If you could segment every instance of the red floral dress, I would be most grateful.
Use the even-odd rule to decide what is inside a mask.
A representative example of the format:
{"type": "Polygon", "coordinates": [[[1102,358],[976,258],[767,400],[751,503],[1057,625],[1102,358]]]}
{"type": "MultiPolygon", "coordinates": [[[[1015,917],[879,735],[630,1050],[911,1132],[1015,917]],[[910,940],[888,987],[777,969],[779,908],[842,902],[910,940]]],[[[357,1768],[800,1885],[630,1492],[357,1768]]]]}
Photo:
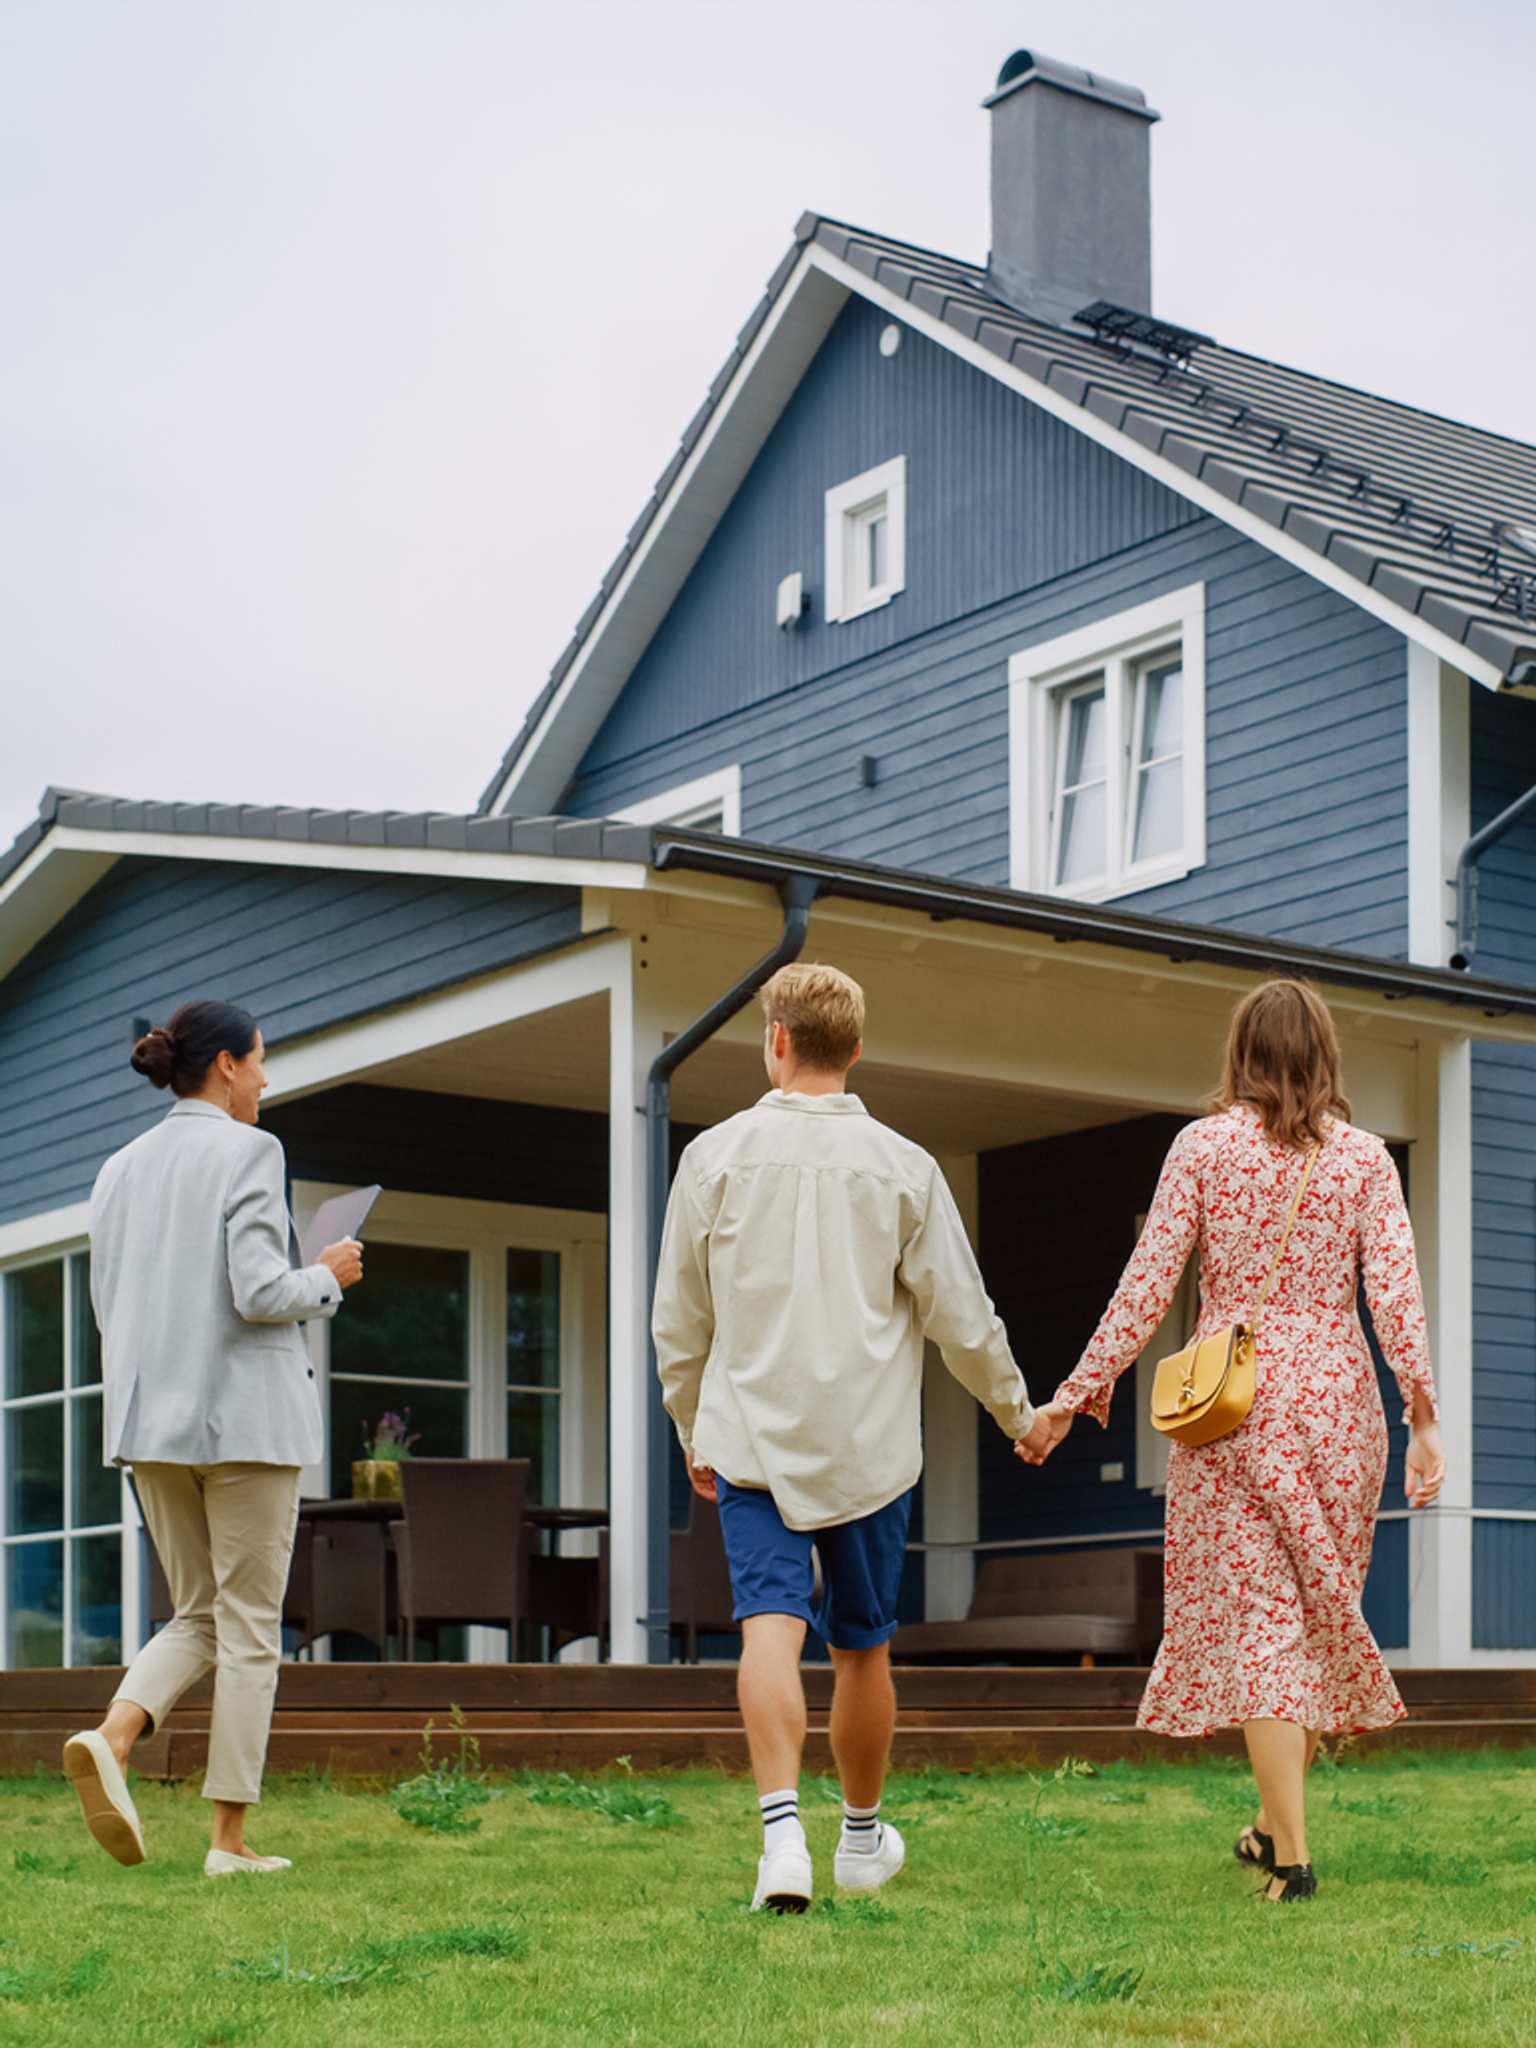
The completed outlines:
{"type": "MultiPolygon", "coordinates": [[[[1166,1498],[1165,1635],[1138,1713],[1138,1725],[1176,1736],[1199,1736],[1255,1718],[1285,1719],[1326,1735],[1391,1725],[1406,1711],[1359,1608],[1387,1460],[1387,1433],[1376,1378],[1355,1305],[1362,1276],[1376,1331],[1406,1402],[1433,1387],[1411,1229],[1394,1165],[1379,1138],[1335,1120],[1318,1158],[1259,1322],[1255,1400],[1239,1429],[1202,1447],[1171,1446],[1166,1498]]],[[[1143,1234],[1087,1351],[1056,1397],[1106,1423],[1114,1380],[1142,1351],[1168,1310],[1191,1248],[1199,1244],[1200,1335],[1252,1315],[1304,1168],[1306,1155],[1269,1141],[1256,1111],[1240,1105],[1185,1127],[1169,1150],[1143,1234]]]]}

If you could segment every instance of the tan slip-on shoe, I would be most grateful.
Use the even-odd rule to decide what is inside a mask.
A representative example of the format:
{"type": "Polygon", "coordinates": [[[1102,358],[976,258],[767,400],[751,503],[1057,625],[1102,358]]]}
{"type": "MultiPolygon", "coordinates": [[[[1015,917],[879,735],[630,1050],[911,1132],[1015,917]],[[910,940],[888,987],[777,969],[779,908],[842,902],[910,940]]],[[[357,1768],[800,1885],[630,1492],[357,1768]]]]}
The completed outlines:
{"type": "Polygon", "coordinates": [[[120,1864],[134,1865],[145,1861],[146,1853],[141,1825],[120,1766],[109,1744],[97,1730],[73,1734],[64,1745],[63,1764],[78,1793],[90,1833],[120,1864]]]}
{"type": "Polygon", "coordinates": [[[210,1878],[233,1874],[266,1875],[290,1869],[292,1860],[279,1857],[262,1857],[210,1848],[205,1859],[204,1874],[210,1878]]]}

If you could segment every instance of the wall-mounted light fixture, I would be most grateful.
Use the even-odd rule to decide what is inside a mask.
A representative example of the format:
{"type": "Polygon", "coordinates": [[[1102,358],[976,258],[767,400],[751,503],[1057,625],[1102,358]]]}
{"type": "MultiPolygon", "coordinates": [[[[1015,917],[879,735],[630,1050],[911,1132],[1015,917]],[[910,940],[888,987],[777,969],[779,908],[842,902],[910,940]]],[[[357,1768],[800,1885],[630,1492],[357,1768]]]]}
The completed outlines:
{"type": "Polygon", "coordinates": [[[796,572],[782,579],[778,586],[777,597],[776,622],[781,629],[793,629],[810,612],[810,596],[804,592],[802,572],[796,572]]]}
{"type": "Polygon", "coordinates": [[[861,787],[872,788],[876,786],[878,779],[878,763],[876,757],[867,754],[859,757],[858,768],[858,779],[861,787]]]}

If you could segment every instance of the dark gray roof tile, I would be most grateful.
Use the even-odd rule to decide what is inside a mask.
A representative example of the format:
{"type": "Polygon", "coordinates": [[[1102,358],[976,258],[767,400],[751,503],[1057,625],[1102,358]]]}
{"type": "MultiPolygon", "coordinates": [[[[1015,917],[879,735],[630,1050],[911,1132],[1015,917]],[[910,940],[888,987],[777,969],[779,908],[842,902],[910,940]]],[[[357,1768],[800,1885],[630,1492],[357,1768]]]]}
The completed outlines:
{"type": "Polygon", "coordinates": [[[564,821],[553,816],[513,819],[511,847],[512,852],[548,856],[556,853],[555,827],[564,821]]]}
{"type": "Polygon", "coordinates": [[[1127,411],[1121,423],[1121,430],[1128,438],[1152,452],[1159,452],[1167,431],[1165,423],[1132,405],[1127,411]]]}
{"type": "Polygon", "coordinates": [[[1471,651],[1496,664],[1507,671],[1518,663],[1536,658],[1536,624],[1518,624],[1513,621],[1507,626],[1493,624],[1476,618],[1463,636],[1463,642],[1471,651]]]}
{"type": "Polygon", "coordinates": [[[420,848],[426,846],[428,817],[425,813],[391,813],[386,816],[384,844],[393,847],[420,848]]]}
{"type": "Polygon", "coordinates": [[[744,355],[748,350],[771,310],[772,298],[766,294],[759,301],[738,334],[736,347],[744,355]]]}
{"type": "Polygon", "coordinates": [[[85,803],[82,822],[92,829],[114,829],[117,824],[118,799],[112,798],[98,798],[85,803]]]}
{"type": "Polygon", "coordinates": [[[144,829],[149,832],[168,833],[175,830],[175,805],[158,802],[150,802],[145,805],[145,815],[144,829]]]}
{"type": "Polygon", "coordinates": [[[178,804],[173,807],[173,828],[177,833],[198,836],[206,835],[209,831],[208,818],[210,807],[206,805],[178,804]]]}
{"type": "Polygon", "coordinates": [[[55,821],[65,826],[90,827],[91,815],[99,800],[83,796],[67,797],[58,804],[55,821]]]}
{"type": "Polygon", "coordinates": [[[904,298],[908,296],[916,280],[915,273],[906,266],[887,259],[882,259],[877,266],[876,279],[882,286],[904,298]]]}
{"type": "Polygon", "coordinates": [[[1162,455],[1192,476],[1199,476],[1206,454],[1205,448],[1182,435],[1170,433],[1164,437],[1161,449],[1162,455]]]}
{"type": "Polygon", "coordinates": [[[312,810],[308,813],[309,827],[307,836],[310,841],[322,845],[344,845],[349,843],[349,826],[353,814],[347,812],[312,810]]]}
{"type": "Polygon", "coordinates": [[[595,860],[603,857],[603,823],[599,820],[578,818],[563,820],[556,825],[553,840],[553,850],[562,857],[595,860]]]}
{"type": "Polygon", "coordinates": [[[275,838],[285,842],[302,842],[310,839],[310,813],[306,808],[282,807],[277,810],[275,817],[275,838]]]}
{"type": "Polygon", "coordinates": [[[1419,615],[1424,621],[1456,642],[1463,641],[1469,621],[1466,608],[1432,589],[1424,593],[1418,607],[1419,615]]]}
{"type": "Polygon", "coordinates": [[[1128,401],[1124,397],[1099,387],[1093,387],[1087,394],[1084,404],[1085,411],[1113,426],[1118,427],[1126,413],[1128,401]]]}
{"type": "Polygon", "coordinates": [[[1379,559],[1348,535],[1335,532],[1330,539],[1326,551],[1327,559],[1358,579],[1361,583],[1369,585],[1379,559]]]}
{"type": "Polygon", "coordinates": [[[513,825],[514,821],[509,816],[501,815],[492,817],[471,819],[468,823],[465,836],[467,850],[486,852],[510,852],[513,825]]]}
{"type": "Polygon", "coordinates": [[[602,851],[604,858],[648,864],[653,846],[653,827],[641,824],[609,821],[603,824],[602,851]]]}
{"type": "Polygon", "coordinates": [[[280,813],[276,807],[247,806],[241,809],[239,830],[242,837],[254,839],[276,839],[280,813]]]}
{"type": "Polygon", "coordinates": [[[1074,403],[1081,404],[1090,388],[1090,378],[1077,368],[1058,362],[1051,366],[1046,381],[1052,391],[1074,403]]]}
{"type": "Polygon", "coordinates": [[[1422,583],[1416,576],[1410,575],[1394,564],[1384,562],[1377,565],[1371,580],[1371,586],[1390,601],[1411,612],[1417,612],[1424,592],[1422,583]]]}
{"type": "Polygon", "coordinates": [[[925,280],[917,280],[908,296],[911,304],[932,317],[942,320],[946,301],[946,293],[925,280]]]}
{"type": "Polygon", "coordinates": [[[1282,526],[1289,503],[1283,495],[1266,486],[1249,480],[1243,487],[1240,500],[1243,508],[1276,527],[1282,526]]]}
{"type": "Polygon", "coordinates": [[[944,315],[945,323],[974,339],[984,316],[980,308],[957,299],[951,299],[946,305],[944,315]]]}
{"type": "Polygon", "coordinates": [[[742,351],[739,345],[733,350],[709,387],[709,398],[712,407],[717,405],[734,377],[742,359],[742,351]]]}
{"type": "Polygon", "coordinates": [[[1241,501],[1247,479],[1243,472],[1216,458],[1208,455],[1200,470],[1201,480],[1235,503],[1241,501]]]}
{"type": "Polygon", "coordinates": [[[814,237],[818,245],[826,249],[830,254],[841,259],[846,257],[853,237],[845,230],[823,220],[818,222],[814,237]]]}
{"type": "Polygon", "coordinates": [[[461,816],[434,814],[428,818],[426,828],[426,842],[429,847],[450,850],[464,850],[468,843],[467,834],[470,825],[488,822],[480,819],[469,820],[461,816]]]}
{"type": "Polygon", "coordinates": [[[347,823],[346,843],[354,846],[383,847],[386,843],[387,814],[380,812],[350,812],[345,814],[347,823]]]}
{"type": "Polygon", "coordinates": [[[1335,532],[1333,527],[1313,514],[1292,503],[1286,512],[1282,524],[1285,532],[1316,553],[1326,555],[1335,532]]]}
{"type": "Polygon", "coordinates": [[[207,813],[207,830],[211,836],[236,837],[242,833],[242,810],[240,806],[230,805],[211,805],[207,813]]]}
{"type": "Polygon", "coordinates": [[[143,831],[145,827],[145,817],[147,806],[141,802],[120,800],[115,803],[112,828],[119,831],[143,831]]]}

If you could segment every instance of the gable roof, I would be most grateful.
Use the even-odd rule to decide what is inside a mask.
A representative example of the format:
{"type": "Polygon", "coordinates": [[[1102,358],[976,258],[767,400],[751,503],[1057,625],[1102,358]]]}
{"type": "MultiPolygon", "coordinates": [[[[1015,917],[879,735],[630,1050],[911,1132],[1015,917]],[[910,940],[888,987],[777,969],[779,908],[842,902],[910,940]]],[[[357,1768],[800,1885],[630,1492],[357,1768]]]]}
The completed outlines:
{"type": "Polygon", "coordinates": [[[556,810],[577,764],[850,293],[862,295],[1337,590],[1488,687],[1536,688],[1536,556],[1498,531],[1512,524],[1536,528],[1536,448],[1152,323],[1051,326],[991,296],[983,268],[807,213],[787,254],[480,801],[483,814],[512,806],[556,810]]]}

